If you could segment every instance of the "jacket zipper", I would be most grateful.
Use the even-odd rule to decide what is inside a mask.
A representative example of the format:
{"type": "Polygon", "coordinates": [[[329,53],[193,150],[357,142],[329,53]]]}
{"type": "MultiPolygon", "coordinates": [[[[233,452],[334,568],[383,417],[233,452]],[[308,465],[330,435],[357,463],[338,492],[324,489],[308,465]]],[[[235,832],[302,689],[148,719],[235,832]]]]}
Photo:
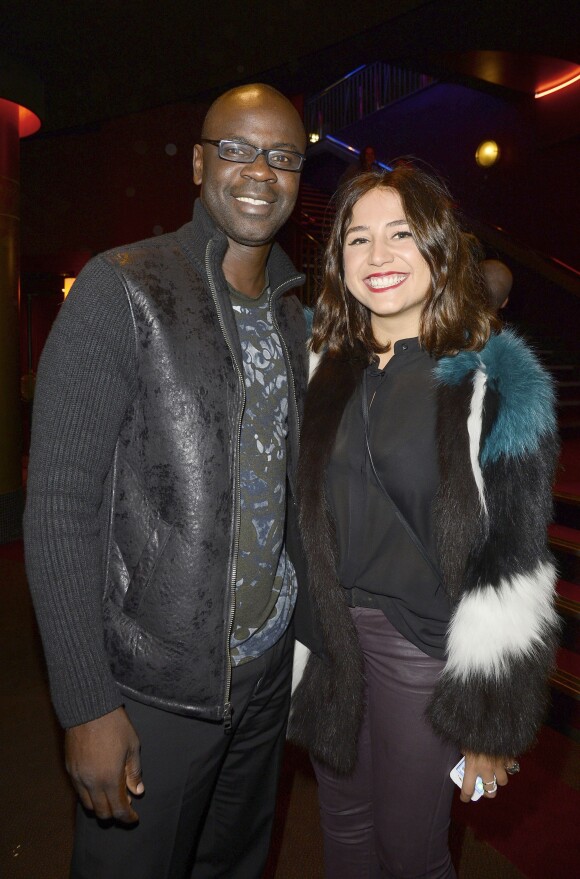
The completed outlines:
{"type": "Polygon", "coordinates": [[[230,650],[230,643],[234,620],[236,599],[235,590],[237,574],[237,565],[239,550],[239,541],[241,521],[240,496],[240,476],[239,472],[242,419],[246,400],[246,395],[244,379],[224,325],[222,311],[218,299],[209,264],[209,255],[212,241],[209,241],[206,249],[205,266],[208,280],[216,308],[221,331],[228,347],[238,376],[242,393],[242,405],[238,416],[236,450],[235,473],[235,525],[234,550],[230,583],[230,609],[226,645],[226,677],[225,698],[223,716],[225,734],[230,734],[232,725],[231,686],[232,674],[230,650]]]}
{"type": "MultiPolygon", "coordinates": [[[[269,302],[269,306],[272,317],[273,324],[277,331],[283,347],[291,384],[291,395],[293,403],[297,436],[297,452],[300,444],[300,423],[296,395],[295,379],[291,363],[287,346],[276,318],[275,310],[272,305],[274,296],[280,290],[285,287],[290,288],[301,276],[290,279],[270,293],[269,302]]],[[[292,490],[295,497],[295,486],[292,485],[292,490]]],[[[289,474],[289,479],[292,484],[292,480],[289,474]]]]}

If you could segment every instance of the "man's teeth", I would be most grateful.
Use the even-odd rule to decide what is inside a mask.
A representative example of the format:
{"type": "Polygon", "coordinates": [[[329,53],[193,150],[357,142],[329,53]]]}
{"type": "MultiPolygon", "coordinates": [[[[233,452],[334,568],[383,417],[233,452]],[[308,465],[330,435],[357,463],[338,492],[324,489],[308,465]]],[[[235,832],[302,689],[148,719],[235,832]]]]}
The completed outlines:
{"type": "Polygon", "coordinates": [[[264,200],[256,199],[248,197],[237,197],[237,200],[248,203],[254,205],[265,205],[269,203],[264,200]]]}
{"type": "Polygon", "coordinates": [[[387,276],[380,276],[368,277],[366,280],[367,285],[373,288],[382,289],[396,285],[404,281],[407,276],[406,274],[392,274],[387,276]]]}

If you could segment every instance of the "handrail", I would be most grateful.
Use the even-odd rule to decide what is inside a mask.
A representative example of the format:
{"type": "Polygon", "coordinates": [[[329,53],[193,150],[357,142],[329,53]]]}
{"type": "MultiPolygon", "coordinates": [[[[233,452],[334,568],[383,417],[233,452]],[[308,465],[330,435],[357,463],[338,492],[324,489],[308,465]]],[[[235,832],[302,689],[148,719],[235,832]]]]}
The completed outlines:
{"type": "Polygon", "coordinates": [[[580,271],[554,258],[540,252],[522,243],[498,226],[480,221],[464,214],[466,222],[474,233],[480,238],[528,268],[532,270],[576,296],[580,298],[580,271]]]}
{"type": "Polygon", "coordinates": [[[362,70],[368,65],[363,64],[346,74],[342,77],[330,85],[326,87],[310,100],[321,97],[344,82],[350,79],[362,70]]]}
{"type": "Polygon", "coordinates": [[[317,134],[320,139],[327,134],[336,132],[395,101],[430,85],[434,81],[431,77],[381,62],[375,62],[369,65],[362,65],[307,100],[305,104],[305,123],[308,135],[317,134]]]}

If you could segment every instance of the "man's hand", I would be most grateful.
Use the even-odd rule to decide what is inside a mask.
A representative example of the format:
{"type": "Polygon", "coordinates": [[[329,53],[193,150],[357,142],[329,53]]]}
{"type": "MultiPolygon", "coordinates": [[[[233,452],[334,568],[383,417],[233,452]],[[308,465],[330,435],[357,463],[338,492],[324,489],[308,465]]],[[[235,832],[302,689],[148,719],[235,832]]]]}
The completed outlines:
{"type": "Polygon", "coordinates": [[[138,822],[138,815],[131,805],[131,798],[127,790],[136,796],[144,793],[144,786],[141,779],[140,744],[136,733],[124,709],[120,707],[92,721],[67,729],[65,733],[65,760],[68,773],[84,807],[95,812],[98,819],[113,819],[128,824],[138,822]]]}

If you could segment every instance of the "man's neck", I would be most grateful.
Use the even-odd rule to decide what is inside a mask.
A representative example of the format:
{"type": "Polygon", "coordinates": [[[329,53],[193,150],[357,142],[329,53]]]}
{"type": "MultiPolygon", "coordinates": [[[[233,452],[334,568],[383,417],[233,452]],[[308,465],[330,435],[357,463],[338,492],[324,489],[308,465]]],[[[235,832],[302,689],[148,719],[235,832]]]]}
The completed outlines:
{"type": "Polygon", "coordinates": [[[238,291],[249,297],[257,299],[261,294],[265,285],[265,272],[268,256],[271,248],[271,244],[252,247],[230,240],[222,265],[224,275],[229,284],[238,291]]]}

